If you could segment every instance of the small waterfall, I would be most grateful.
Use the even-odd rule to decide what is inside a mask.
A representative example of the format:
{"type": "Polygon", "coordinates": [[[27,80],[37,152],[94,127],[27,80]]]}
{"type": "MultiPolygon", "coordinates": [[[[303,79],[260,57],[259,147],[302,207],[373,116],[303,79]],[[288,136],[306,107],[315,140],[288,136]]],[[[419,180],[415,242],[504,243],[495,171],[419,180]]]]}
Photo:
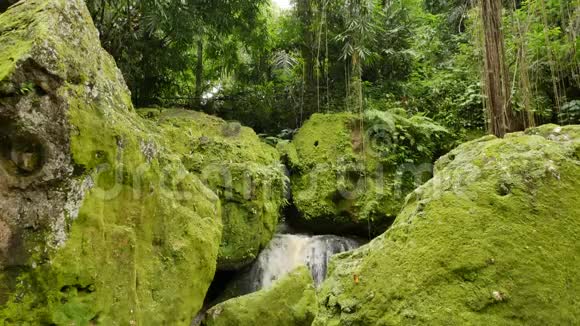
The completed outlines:
{"type": "Polygon", "coordinates": [[[325,278],[329,261],[332,255],[354,249],[362,244],[355,240],[331,235],[313,236],[289,234],[277,234],[266,249],[261,253],[251,269],[250,276],[251,287],[253,291],[268,287],[277,280],[289,273],[299,266],[304,265],[308,266],[311,272],[316,285],[320,285],[325,278]]]}
{"type": "Polygon", "coordinates": [[[325,280],[329,261],[332,255],[357,248],[364,243],[353,239],[330,235],[313,236],[281,233],[293,231],[285,225],[280,225],[278,231],[266,249],[261,252],[257,259],[249,269],[242,271],[232,280],[228,282],[225,290],[221,289],[221,295],[214,298],[206,303],[206,307],[195,317],[192,326],[199,325],[209,307],[231,298],[251,293],[270,286],[277,280],[291,272],[296,268],[302,265],[308,266],[317,287],[325,280]]]}

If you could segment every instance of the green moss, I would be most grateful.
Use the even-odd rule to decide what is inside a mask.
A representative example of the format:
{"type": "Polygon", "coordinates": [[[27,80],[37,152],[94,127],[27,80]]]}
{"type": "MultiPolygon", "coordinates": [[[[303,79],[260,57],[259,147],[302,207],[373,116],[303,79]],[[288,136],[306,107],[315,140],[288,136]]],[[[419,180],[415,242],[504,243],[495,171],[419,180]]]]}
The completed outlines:
{"type": "Polygon", "coordinates": [[[286,141],[281,141],[276,145],[276,149],[277,149],[281,156],[285,161],[285,165],[292,170],[300,168],[300,159],[297,152],[296,148],[292,142],[285,140],[286,141]]]}
{"type": "Polygon", "coordinates": [[[285,203],[284,195],[286,180],[278,153],[275,149],[261,141],[254,131],[235,122],[227,122],[216,117],[197,112],[174,109],[139,109],[140,114],[157,122],[162,130],[164,139],[170,142],[179,154],[183,156],[187,170],[199,176],[212,190],[218,194],[222,202],[224,227],[218,262],[218,268],[227,270],[238,269],[252,262],[271,239],[278,223],[280,207],[285,203]]]}
{"type": "Polygon", "coordinates": [[[284,155],[293,173],[292,182],[294,203],[300,213],[301,222],[318,232],[358,233],[366,236],[369,232],[380,233],[392,222],[399,211],[405,195],[430,176],[432,161],[440,139],[447,132],[429,120],[421,117],[406,118],[398,113],[370,111],[365,113],[363,121],[356,115],[348,113],[332,114],[314,114],[302,127],[291,144],[280,144],[279,149],[284,155]]]}
{"type": "MultiPolygon", "coordinates": [[[[192,317],[201,308],[205,295],[214,275],[222,229],[219,198],[186,168],[189,158],[182,153],[181,144],[173,144],[158,126],[139,117],[133,109],[127,88],[111,57],[100,46],[98,35],[83,0],[30,0],[22,2],[0,16],[0,45],[20,42],[24,34],[29,41],[14,53],[12,47],[0,46],[0,79],[13,87],[22,79],[31,78],[37,86],[50,92],[50,106],[35,109],[42,118],[45,110],[62,112],[63,125],[59,128],[70,131],[70,153],[65,153],[72,169],[54,188],[59,191],[70,183],[77,186],[73,190],[64,188],[70,196],[83,198],[79,213],[68,216],[64,225],[54,225],[55,216],[39,216],[39,225],[28,233],[26,242],[27,260],[20,267],[0,267],[0,300],[4,300],[0,309],[0,325],[31,325],[46,324],[69,325],[189,325],[192,317]],[[58,236],[63,245],[54,245],[50,240],[58,236]]],[[[67,205],[75,206],[72,198],[68,198],[67,205]]],[[[50,188],[46,190],[48,197],[54,189],[50,188]]]]}
{"type": "MultiPolygon", "coordinates": [[[[5,79],[11,75],[16,68],[18,62],[26,57],[32,48],[33,44],[33,40],[29,38],[25,30],[19,27],[37,22],[32,19],[32,15],[39,15],[43,8],[39,5],[35,11],[36,12],[12,10],[10,15],[0,15],[0,47],[2,50],[2,56],[0,59],[0,85],[4,85],[5,79]]],[[[9,91],[0,86],[0,92],[5,92],[9,91]]],[[[47,30],[42,30],[43,34],[47,30]]]]}
{"type": "Polygon", "coordinates": [[[316,314],[316,294],[312,277],[307,267],[303,266],[299,268],[275,283],[271,288],[247,295],[229,300],[214,307],[207,312],[206,318],[202,324],[208,326],[223,326],[237,325],[241,326],[262,325],[297,326],[310,326],[316,314]]]}
{"type": "Polygon", "coordinates": [[[508,136],[504,140],[487,137],[464,144],[439,161],[434,178],[408,196],[407,203],[391,228],[384,234],[359,250],[337,256],[333,261],[329,278],[323,285],[319,297],[320,313],[313,325],[483,325],[518,325],[577,324],[580,320],[579,300],[580,280],[576,271],[580,268],[578,234],[580,230],[580,166],[577,152],[580,147],[579,126],[559,127],[551,125],[508,136]]]}

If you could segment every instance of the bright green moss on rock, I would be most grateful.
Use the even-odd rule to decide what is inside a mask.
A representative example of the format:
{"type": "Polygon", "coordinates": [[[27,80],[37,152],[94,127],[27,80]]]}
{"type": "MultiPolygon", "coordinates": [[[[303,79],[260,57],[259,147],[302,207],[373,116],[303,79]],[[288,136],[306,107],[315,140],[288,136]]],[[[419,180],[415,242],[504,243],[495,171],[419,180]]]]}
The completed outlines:
{"type": "MultiPolygon", "coordinates": [[[[36,23],[31,18],[31,13],[24,11],[15,11],[9,16],[4,14],[0,19],[0,35],[2,35],[0,39],[0,44],[2,44],[2,52],[3,56],[0,59],[0,80],[4,80],[7,76],[13,72],[15,68],[15,61],[26,56],[32,48],[33,42],[29,39],[25,29],[18,28],[24,24],[36,23]]],[[[38,6],[36,14],[42,10],[42,6],[38,6]]],[[[2,87],[0,87],[0,93],[3,91],[2,87]]]]}
{"type": "Polygon", "coordinates": [[[0,16],[0,325],[189,325],[192,317],[200,308],[215,272],[222,227],[219,198],[194,174],[188,171],[185,157],[179,147],[166,138],[159,127],[139,117],[133,109],[127,88],[113,60],[100,46],[98,35],[83,1],[79,0],[23,0],[0,16]]]}
{"type": "Polygon", "coordinates": [[[303,266],[297,269],[282,279],[278,281],[270,288],[244,296],[232,299],[219,304],[208,311],[202,325],[211,326],[224,326],[237,325],[242,326],[265,325],[288,326],[310,326],[316,314],[316,292],[311,274],[307,267],[303,266]]]}
{"type": "Polygon", "coordinates": [[[434,178],[408,196],[406,205],[391,228],[384,234],[359,250],[337,256],[333,261],[329,277],[319,293],[320,313],[313,325],[571,325],[580,323],[580,277],[577,272],[580,268],[578,233],[580,226],[580,126],[561,127],[548,125],[498,139],[490,136],[464,144],[438,161],[434,178]]]}
{"type": "Polygon", "coordinates": [[[140,114],[156,121],[162,130],[164,139],[170,141],[183,158],[187,170],[199,176],[220,198],[222,203],[224,227],[218,262],[218,269],[229,270],[238,269],[252,262],[272,238],[278,223],[280,210],[285,201],[285,191],[286,177],[277,151],[272,147],[262,142],[252,129],[242,126],[236,122],[228,122],[216,117],[197,112],[175,109],[139,109],[140,114]]]}
{"type": "Polygon", "coordinates": [[[286,162],[292,171],[292,191],[294,203],[300,215],[298,222],[317,232],[346,233],[355,233],[367,236],[369,232],[377,234],[385,230],[392,222],[399,211],[406,195],[431,175],[433,159],[446,132],[443,128],[423,117],[415,117],[409,118],[399,112],[389,112],[367,111],[361,121],[360,116],[351,113],[329,114],[314,114],[303,126],[290,144],[285,143],[279,144],[279,149],[285,156],[286,162]]]}

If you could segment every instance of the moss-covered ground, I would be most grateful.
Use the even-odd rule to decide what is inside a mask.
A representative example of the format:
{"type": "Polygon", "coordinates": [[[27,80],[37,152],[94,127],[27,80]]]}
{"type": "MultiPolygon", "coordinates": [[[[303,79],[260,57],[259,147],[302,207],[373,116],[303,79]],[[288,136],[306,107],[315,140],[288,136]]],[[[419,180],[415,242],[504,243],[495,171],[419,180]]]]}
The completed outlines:
{"type": "Polygon", "coordinates": [[[316,292],[311,274],[307,267],[303,266],[297,269],[285,277],[273,284],[271,288],[266,289],[244,296],[232,299],[217,305],[209,310],[202,325],[209,326],[229,326],[237,325],[242,326],[265,325],[290,326],[310,326],[316,314],[316,292]]]}
{"type": "Polygon", "coordinates": [[[325,282],[319,295],[320,313],[313,325],[571,325],[580,323],[580,280],[577,271],[580,267],[578,235],[580,228],[580,127],[548,125],[522,133],[512,134],[503,139],[487,137],[464,144],[438,161],[434,178],[408,196],[406,205],[392,227],[384,234],[359,250],[337,256],[332,265],[329,279],[325,282]]]}

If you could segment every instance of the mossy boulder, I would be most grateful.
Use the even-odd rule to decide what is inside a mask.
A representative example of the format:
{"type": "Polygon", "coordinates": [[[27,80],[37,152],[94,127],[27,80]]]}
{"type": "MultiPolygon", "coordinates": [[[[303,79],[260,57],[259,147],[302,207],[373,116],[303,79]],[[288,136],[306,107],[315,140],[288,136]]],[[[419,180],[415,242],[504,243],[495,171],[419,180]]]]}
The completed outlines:
{"type": "Polygon", "coordinates": [[[403,204],[405,195],[431,177],[434,158],[441,150],[441,142],[447,135],[446,130],[423,116],[408,117],[405,112],[382,112],[370,110],[362,116],[350,113],[328,114],[314,114],[298,132],[291,143],[280,143],[278,147],[291,171],[293,201],[299,217],[290,221],[318,233],[342,233],[366,236],[383,232],[392,222],[403,204]]]}
{"type": "Polygon", "coordinates": [[[187,171],[184,157],[154,124],[139,117],[132,107],[129,92],[113,60],[100,46],[98,34],[83,0],[26,0],[18,3],[0,16],[0,325],[189,325],[192,317],[200,308],[214,275],[222,229],[219,198],[194,174],[187,171]]]}
{"type": "Polygon", "coordinates": [[[438,161],[434,178],[408,196],[406,205],[390,229],[369,244],[353,252],[335,256],[330,273],[319,294],[320,313],[313,325],[571,325],[580,323],[580,274],[580,243],[577,238],[580,231],[580,126],[561,127],[548,125],[498,139],[490,136],[464,144],[438,161]]]}
{"type": "Polygon", "coordinates": [[[172,143],[174,148],[184,159],[184,163],[188,171],[197,175],[220,197],[222,203],[224,228],[218,261],[218,270],[237,270],[252,262],[273,237],[279,220],[281,208],[285,202],[285,187],[287,183],[280,157],[276,149],[261,141],[251,128],[244,127],[236,122],[227,122],[219,118],[198,112],[176,109],[139,109],[140,114],[156,121],[162,131],[164,138],[172,143]]]}
{"type": "Polygon", "coordinates": [[[302,266],[275,283],[269,288],[244,296],[228,300],[215,306],[208,311],[202,325],[209,326],[225,326],[236,325],[242,326],[265,325],[290,326],[310,326],[316,314],[317,305],[316,300],[316,292],[311,274],[307,267],[302,266]]]}

